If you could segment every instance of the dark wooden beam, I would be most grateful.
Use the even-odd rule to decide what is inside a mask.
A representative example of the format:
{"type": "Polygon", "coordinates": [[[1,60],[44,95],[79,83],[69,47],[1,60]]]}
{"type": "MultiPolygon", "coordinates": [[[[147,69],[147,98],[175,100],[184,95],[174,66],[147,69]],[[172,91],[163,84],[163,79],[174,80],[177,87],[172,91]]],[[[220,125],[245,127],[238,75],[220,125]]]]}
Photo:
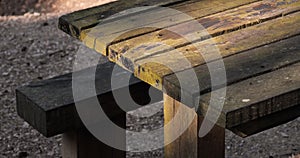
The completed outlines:
{"type": "MultiPolygon", "coordinates": [[[[45,136],[49,137],[82,127],[82,124],[75,107],[72,89],[72,73],[46,80],[35,82],[19,88],[16,90],[17,100],[17,110],[19,115],[32,126],[45,136]]],[[[107,116],[113,118],[124,112],[118,106],[114,99],[111,87],[111,81],[112,71],[115,65],[112,63],[106,63],[97,66],[95,78],[96,91],[98,99],[107,116]]],[[[150,85],[147,84],[132,76],[129,83],[130,92],[133,99],[140,105],[145,105],[149,103],[150,99],[148,92],[150,85]]],[[[81,76],[82,87],[86,85],[85,80],[89,80],[88,72],[93,70],[92,68],[88,68],[75,73],[81,76]]],[[[130,73],[116,65],[115,71],[119,79],[126,79],[130,73]]],[[[154,94],[158,96],[151,99],[158,99],[156,100],[151,100],[151,102],[162,101],[162,94],[159,90],[154,90],[154,94]]],[[[80,101],[85,104],[90,104],[90,99],[88,98],[80,101]]],[[[115,89],[116,92],[121,91],[129,87],[120,87],[120,88],[115,89]]]]}

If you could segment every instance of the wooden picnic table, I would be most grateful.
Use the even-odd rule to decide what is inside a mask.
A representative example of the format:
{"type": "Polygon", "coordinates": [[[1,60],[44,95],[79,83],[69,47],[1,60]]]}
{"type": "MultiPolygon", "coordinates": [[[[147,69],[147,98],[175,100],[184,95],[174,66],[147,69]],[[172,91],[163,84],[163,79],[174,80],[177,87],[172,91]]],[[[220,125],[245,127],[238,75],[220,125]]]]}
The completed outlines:
{"type": "MultiPolygon", "coordinates": [[[[300,0],[213,0],[156,0],[152,1],[138,0],[127,1],[123,0],[72,13],[61,17],[59,21],[59,26],[63,31],[80,40],[88,47],[95,50],[105,56],[110,60],[133,74],[139,79],[149,84],[164,93],[164,101],[165,125],[176,115],[176,111],[181,107],[185,111],[184,116],[194,115],[195,111],[188,108],[198,106],[197,116],[185,132],[174,142],[165,147],[165,157],[224,157],[224,145],[225,129],[228,129],[240,136],[245,137],[284,123],[300,116],[300,11],[300,0]],[[214,92],[222,89],[226,88],[226,96],[220,99],[225,101],[215,126],[209,134],[202,138],[197,137],[204,116],[208,113],[211,97],[214,92]],[[212,85],[211,71],[208,64],[218,61],[223,61],[226,72],[226,84],[212,85]],[[114,14],[134,7],[147,6],[155,5],[156,7],[133,10],[105,20],[114,14]],[[202,34],[202,30],[191,24],[191,20],[186,15],[190,16],[204,28],[207,34],[202,34]],[[180,11],[174,15],[164,11],[163,7],[180,11]],[[196,83],[191,76],[185,75],[188,71],[194,71],[197,78],[196,83]],[[212,55],[212,47],[217,49],[221,58],[212,55]],[[139,20],[143,14],[144,22],[133,25],[135,20],[139,20]],[[185,103],[181,102],[182,98],[189,98],[185,103]],[[188,40],[189,35],[193,35],[193,41],[188,40]],[[186,67],[184,61],[189,61],[189,67],[186,67]],[[179,31],[181,35],[175,33],[169,30],[179,31]],[[177,79],[180,75],[183,79],[177,79]]],[[[169,138],[184,123],[184,119],[175,121],[173,128],[165,130],[165,139],[169,138]]],[[[218,106],[211,109],[218,110],[218,106]]]]}
{"type": "MultiPolygon", "coordinates": [[[[198,146],[198,155],[205,155],[215,153],[224,154],[222,147],[224,143],[224,128],[228,129],[243,137],[259,132],[287,121],[299,116],[300,91],[300,71],[299,66],[300,53],[299,48],[300,34],[300,1],[296,0],[246,0],[242,1],[238,0],[229,1],[225,0],[218,0],[212,1],[206,0],[198,1],[194,0],[186,1],[175,0],[151,1],[133,0],[135,1],[122,1],[73,13],[60,18],[60,28],[71,35],[83,41],[85,45],[95,50],[122,67],[131,72],[141,80],[164,92],[165,124],[174,117],[174,110],[183,105],[180,101],[182,97],[188,97],[191,101],[184,104],[193,107],[201,95],[198,111],[199,115],[179,140],[166,147],[166,156],[175,157],[197,155],[197,144],[198,146]],[[212,86],[210,73],[207,64],[219,59],[208,53],[213,53],[208,45],[212,45],[218,49],[226,68],[227,92],[222,110],[215,129],[207,137],[216,137],[215,142],[210,138],[209,142],[202,140],[197,141],[197,130],[201,126],[202,118],[206,115],[211,97],[212,89],[218,90],[212,86]],[[104,20],[115,13],[134,7],[144,5],[153,5],[175,9],[180,11],[177,15],[169,14],[158,9],[154,11],[148,8],[121,14],[108,20],[104,20]],[[185,14],[192,17],[204,27],[210,36],[200,33],[199,27],[192,25],[189,18],[185,18],[185,14]],[[196,84],[190,76],[185,76],[181,84],[177,75],[183,76],[189,70],[196,72],[197,80],[196,84]],[[139,19],[144,13],[144,22],[137,25],[130,25],[139,19]],[[191,42],[182,36],[197,35],[191,42]],[[159,42],[174,48],[169,50],[162,44],[150,45],[159,42]],[[183,34],[179,35],[169,30],[180,30],[183,34]],[[184,61],[188,61],[191,67],[184,67],[184,61]],[[113,38],[118,32],[122,32],[117,38],[113,38]],[[219,144],[220,149],[214,148],[215,144],[219,144]],[[179,147],[180,143],[184,143],[185,147],[179,147]],[[160,26],[160,28],[148,27],[149,26],[160,26]],[[207,150],[201,154],[202,148],[207,150]],[[208,54],[204,60],[203,54],[208,54]],[[197,48],[201,47],[201,54],[197,48]],[[196,88],[198,83],[200,90],[196,88]]],[[[165,140],[172,134],[172,130],[165,132],[165,140]]],[[[186,108],[186,116],[194,112],[186,108]]],[[[176,128],[183,122],[178,121],[176,128]]],[[[220,90],[226,85],[219,85],[220,90]]]]}

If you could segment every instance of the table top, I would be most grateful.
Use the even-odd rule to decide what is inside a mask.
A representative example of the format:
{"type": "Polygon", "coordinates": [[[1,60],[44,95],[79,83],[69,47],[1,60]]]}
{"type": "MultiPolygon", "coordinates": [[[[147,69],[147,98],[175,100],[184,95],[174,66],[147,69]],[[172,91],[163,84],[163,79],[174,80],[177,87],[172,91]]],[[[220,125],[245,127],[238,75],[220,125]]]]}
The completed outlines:
{"type": "Polygon", "coordinates": [[[212,93],[222,90],[226,87],[226,96],[222,99],[224,103],[218,122],[219,125],[233,131],[242,136],[246,136],[299,116],[300,112],[300,41],[300,0],[230,0],[203,0],[199,1],[195,0],[186,1],[180,0],[158,0],[151,1],[139,0],[127,1],[123,0],[69,14],[61,17],[59,21],[59,26],[63,31],[80,40],[87,46],[106,56],[109,60],[132,72],[136,77],[180,101],[186,97],[188,101],[183,103],[191,107],[199,104],[198,113],[205,115],[209,109],[212,93]],[[197,80],[190,76],[190,74],[194,74],[197,80]],[[137,9],[127,10],[135,7],[141,7],[137,9]],[[154,5],[156,7],[144,7],[154,5]],[[109,16],[121,12],[115,16],[109,16]],[[226,81],[222,80],[224,76],[226,81]]]}

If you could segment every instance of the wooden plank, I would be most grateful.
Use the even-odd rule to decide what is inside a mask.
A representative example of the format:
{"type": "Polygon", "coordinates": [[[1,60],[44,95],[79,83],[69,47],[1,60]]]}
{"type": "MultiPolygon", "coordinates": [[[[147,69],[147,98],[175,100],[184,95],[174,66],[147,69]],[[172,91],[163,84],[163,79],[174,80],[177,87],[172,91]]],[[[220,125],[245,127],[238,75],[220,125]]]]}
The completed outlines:
{"type": "Polygon", "coordinates": [[[189,108],[185,105],[164,94],[164,109],[165,129],[164,134],[165,142],[167,143],[171,141],[172,137],[176,137],[176,136],[180,130],[184,130],[183,134],[178,137],[175,141],[165,146],[164,151],[164,157],[171,158],[176,158],[187,157],[192,158],[201,157],[199,158],[205,157],[218,158],[225,157],[225,129],[217,126],[214,127],[205,137],[201,138],[198,137],[198,132],[200,127],[203,120],[203,116],[196,114],[194,110],[189,108]],[[190,125],[188,125],[190,119],[192,120],[190,125]],[[185,126],[189,127],[185,131],[185,126]],[[167,128],[168,125],[171,128],[167,128]]]}
{"type": "MultiPolygon", "coordinates": [[[[232,1],[219,0],[211,2],[207,0],[200,1],[200,2],[196,0],[191,0],[189,1],[177,1],[177,3],[171,3],[166,5],[162,5],[162,7],[166,7],[178,10],[183,12],[193,17],[199,17],[199,12],[201,16],[204,12],[207,16],[210,12],[210,14],[225,10],[226,9],[230,9],[228,8],[231,4],[232,8],[241,5],[256,1],[259,1],[257,0],[247,0],[243,2],[237,1],[236,0],[232,1]],[[214,11],[211,10],[214,5],[214,11]],[[215,8],[216,5],[220,7],[215,8]],[[200,12],[199,8],[200,6],[201,10],[200,12]]],[[[82,19],[81,21],[77,21],[77,23],[83,23],[82,26],[85,23],[93,23],[92,25],[96,26],[96,24],[99,24],[99,20],[92,19],[86,18],[82,19]],[[87,21],[91,21],[92,22],[87,22],[87,21]]],[[[142,12],[138,11],[139,12],[134,12],[134,14],[130,13],[125,13],[124,16],[134,16],[148,11],[153,9],[148,9],[150,10],[142,10],[142,12]]],[[[158,17],[166,17],[166,19],[171,19],[172,17],[168,15],[161,15],[158,17]]],[[[128,22],[128,17],[124,17],[122,16],[121,18],[117,18],[117,19],[113,18],[113,20],[121,20],[125,18],[128,22]]],[[[172,14],[173,18],[172,20],[181,20],[177,18],[174,19],[174,17],[177,14],[173,15],[172,14]]],[[[148,32],[148,30],[147,29],[140,33],[144,34],[148,32]]],[[[110,25],[116,29],[117,30],[121,28],[120,27],[115,28],[115,25],[110,25]]],[[[150,23],[151,17],[148,19],[147,17],[147,21],[144,21],[150,23]]],[[[135,36],[139,34],[138,33],[133,33],[135,34],[131,36],[135,36]]],[[[89,30],[85,31],[84,32],[84,33],[89,32],[89,30]]],[[[149,30],[156,30],[153,28],[149,30]]],[[[160,21],[164,21],[162,18],[160,21]]],[[[159,21],[155,21],[153,22],[157,22],[159,21]]],[[[156,3],[159,4],[161,3],[156,3]]]]}
{"type": "MultiPolygon", "coordinates": [[[[222,110],[222,114],[218,122],[219,125],[228,129],[231,129],[237,126],[254,121],[263,117],[267,117],[272,114],[282,111],[286,109],[294,107],[299,106],[300,102],[300,63],[297,63],[290,66],[268,73],[231,85],[227,87],[227,91],[226,98],[224,106],[222,110]]],[[[198,113],[206,114],[208,108],[208,104],[210,99],[210,94],[206,94],[201,96],[201,101],[198,113]]],[[[253,128],[258,127],[254,130],[258,131],[261,131],[265,129],[264,125],[256,126],[253,123],[253,128]]],[[[240,134],[243,132],[237,132],[238,128],[232,131],[238,133],[236,134],[240,134]]],[[[286,112],[285,115],[290,116],[286,112]]],[[[271,124],[266,124],[267,127],[271,124]]],[[[296,116],[291,115],[292,118],[296,116]]],[[[214,109],[216,107],[210,107],[214,109]]],[[[298,116],[300,115],[298,112],[298,116]]]]}
{"type": "MultiPolygon", "coordinates": [[[[130,4],[127,6],[132,5],[132,7],[128,7],[126,11],[122,11],[111,13],[113,12],[109,12],[110,14],[109,16],[105,16],[102,12],[86,17],[77,20],[72,22],[72,25],[76,27],[80,34],[82,31],[86,32],[84,33],[88,32],[84,30],[88,30],[93,27],[103,23],[121,20],[125,18],[128,18],[128,16],[134,16],[140,14],[142,14],[149,11],[157,9],[159,7],[177,7],[191,3],[198,0],[187,0],[189,1],[177,0],[159,1],[155,0],[150,2],[146,1],[140,5],[139,3],[134,5],[132,2],[126,2],[130,4]],[[132,8],[139,8],[135,10],[132,8]],[[140,8],[137,7],[146,7],[144,8],[140,8]],[[119,15],[114,17],[113,15],[119,15]],[[109,18],[107,19],[104,18],[109,18]]],[[[81,37],[79,33],[77,37],[81,37]]]]}
{"type": "Polygon", "coordinates": [[[231,1],[221,0],[214,1],[204,0],[202,1],[198,1],[194,3],[185,3],[180,5],[168,6],[172,9],[178,10],[178,12],[170,11],[164,8],[160,8],[139,14],[135,14],[127,17],[119,18],[119,20],[102,23],[95,27],[82,31],[80,38],[88,47],[93,48],[97,51],[106,55],[106,49],[110,42],[116,42],[120,41],[150,32],[164,28],[175,24],[182,23],[187,21],[191,21],[193,18],[197,18],[220,12],[229,9],[253,2],[258,0],[249,0],[241,1],[235,0],[231,1]],[[127,32],[115,39],[115,35],[121,32],[127,32]],[[154,26],[160,26],[161,28],[148,27],[149,25],[154,26]],[[128,32],[128,30],[133,30],[135,31],[128,32]],[[184,14],[186,14],[192,17],[189,17],[184,14]],[[136,29],[141,28],[143,29],[136,29]]]}
{"type": "MultiPolygon", "coordinates": [[[[204,34],[202,29],[197,26],[187,22],[182,24],[166,28],[170,30],[175,30],[179,32],[183,35],[188,36],[193,33],[195,36],[199,36],[196,40],[201,40],[209,38],[209,35],[213,37],[215,36],[234,31],[279,17],[295,12],[300,10],[300,1],[286,2],[288,1],[278,0],[274,1],[270,0],[268,1],[263,1],[254,3],[247,5],[242,6],[238,8],[232,9],[222,12],[198,19],[197,18],[202,16],[201,12],[199,13],[191,12],[190,14],[197,19],[198,22],[205,28],[208,34],[204,34]]],[[[116,53],[121,54],[126,54],[125,50],[129,50],[135,47],[149,43],[153,43],[158,42],[168,45],[174,48],[188,43],[185,38],[181,37],[178,35],[167,30],[161,30],[155,32],[133,38],[117,44],[110,46],[110,50],[116,53]]],[[[135,59],[139,57],[145,57],[140,53],[128,53],[127,58],[135,59]]],[[[162,51],[165,49],[163,47],[159,47],[155,49],[158,51],[162,51]]],[[[153,53],[157,53],[154,50],[153,53]]],[[[111,60],[117,60],[112,58],[111,60]]]]}
{"type": "Polygon", "coordinates": [[[198,66],[210,61],[216,60],[215,52],[212,52],[213,48],[218,49],[220,53],[220,56],[225,57],[274,42],[296,35],[300,33],[299,26],[300,28],[300,12],[276,19],[241,30],[233,32],[200,42],[194,43],[198,48],[201,48],[201,54],[193,45],[189,45],[175,49],[177,50],[163,52],[151,56],[154,51],[148,49],[160,50],[160,45],[156,48],[144,46],[144,48],[141,46],[126,53],[121,53],[119,59],[115,62],[119,65],[133,72],[140,79],[159,89],[162,89],[162,78],[177,71],[181,71],[187,68],[198,66]],[[184,60],[187,61],[190,66],[184,66],[184,60]],[[167,67],[172,67],[174,71],[172,71],[167,67]],[[206,61],[202,58],[205,54],[206,61]],[[146,55],[150,53],[150,56],[146,55]],[[178,54],[179,51],[181,55],[178,54]]]}
{"type": "MultiPolygon", "coordinates": [[[[277,42],[257,48],[232,56],[223,59],[224,65],[226,69],[227,85],[230,85],[234,83],[272,71],[300,61],[300,46],[298,41],[300,41],[300,36],[296,36],[291,38],[277,42]]],[[[190,70],[195,71],[198,81],[199,82],[195,83],[188,77],[184,78],[188,84],[184,86],[188,89],[183,93],[180,91],[181,87],[176,75],[174,74],[164,77],[163,83],[164,85],[164,91],[175,99],[180,100],[182,95],[186,96],[199,96],[199,94],[203,94],[211,91],[211,77],[207,65],[202,65],[195,67],[190,70]],[[202,90],[197,89],[198,84],[202,90]]],[[[184,76],[185,71],[176,73],[179,76],[184,76]]],[[[221,84],[216,86],[222,86],[221,84]]]]}
{"type": "MultiPolygon", "coordinates": [[[[76,110],[73,96],[72,85],[72,73],[42,81],[34,82],[19,88],[16,90],[18,115],[30,124],[41,133],[46,136],[49,137],[82,127],[81,121],[76,110]]],[[[111,81],[112,71],[116,65],[113,62],[97,65],[95,82],[96,94],[101,104],[103,109],[109,117],[115,117],[121,115],[122,111],[118,106],[114,99],[111,88],[111,81]]],[[[131,90],[131,95],[139,105],[144,105],[148,103],[150,99],[148,93],[150,86],[136,78],[132,77],[128,85],[131,90]]],[[[82,86],[86,86],[86,81],[90,80],[89,75],[88,77],[89,72],[93,71],[93,68],[89,68],[75,73],[81,76],[82,82],[82,86]]],[[[124,80],[130,73],[117,66],[116,66],[115,71],[117,76],[124,80]]],[[[159,99],[154,101],[162,101],[162,93],[159,91],[154,91],[153,95],[157,93],[158,97],[154,97],[151,99],[159,99]]],[[[88,98],[80,102],[90,104],[90,99],[88,98]]],[[[117,87],[116,92],[124,90],[125,87],[117,87]]]]}
{"type": "MultiPolygon", "coordinates": [[[[240,94],[246,97],[241,99],[248,99],[249,93],[239,93],[244,92],[241,88],[249,90],[249,86],[253,85],[254,81],[251,82],[251,80],[256,80],[257,76],[272,71],[274,82],[279,83],[285,81],[278,81],[280,80],[279,76],[284,76],[283,70],[279,71],[273,71],[297,62],[299,62],[300,48],[299,44],[300,36],[298,36],[261,47],[223,59],[226,68],[227,78],[227,83],[237,88],[234,95],[232,91],[232,96],[226,96],[229,98],[234,99],[236,94],[240,94]],[[246,79],[250,80],[247,84],[242,85],[238,82],[245,80],[246,79]]],[[[180,100],[182,95],[196,97],[201,93],[201,94],[209,92],[211,88],[210,75],[205,64],[194,68],[198,78],[201,90],[200,92],[194,88],[197,85],[188,77],[186,77],[185,82],[188,88],[183,90],[181,94],[180,84],[175,75],[167,76],[164,80],[164,91],[169,95],[178,100],[180,100]]],[[[265,125],[261,124],[256,126],[250,125],[246,123],[241,123],[239,130],[235,130],[236,134],[246,133],[245,131],[241,132],[242,127],[246,127],[253,126],[253,129],[248,134],[253,134],[275,125],[270,123],[265,125]],[[255,126],[258,128],[254,130],[255,126]]],[[[258,85],[252,92],[258,95],[265,95],[262,90],[267,91],[267,88],[262,85],[258,85]]],[[[228,121],[225,111],[219,119],[219,124],[225,127],[224,121],[228,121]]],[[[277,110],[287,108],[284,106],[291,106],[295,105],[294,103],[284,102],[288,105],[279,106],[277,110]]],[[[292,116],[285,120],[286,121],[290,120],[296,116],[292,116]]],[[[261,119],[256,117],[256,119],[260,119],[260,121],[251,121],[254,122],[262,122],[261,119]]],[[[259,99],[253,99],[253,101],[257,101],[259,104],[259,99]]],[[[179,72],[178,76],[185,72],[179,72]]],[[[271,92],[272,87],[268,87],[271,92]]],[[[276,106],[275,103],[270,106],[276,106]]],[[[236,103],[231,103],[232,105],[236,105],[236,103]]],[[[258,106],[257,104],[253,104],[253,106],[258,106]]],[[[294,74],[297,74],[296,69],[294,74]]],[[[264,80],[260,81],[264,83],[264,80]]],[[[299,81],[298,83],[298,89],[299,87],[299,81]]],[[[278,88],[278,94],[280,91],[278,88]]],[[[211,94],[205,94],[209,96],[211,94]]],[[[194,106],[193,104],[188,106],[194,106]]]]}
{"type": "Polygon", "coordinates": [[[277,126],[281,125],[298,118],[299,116],[300,118],[300,105],[297,105],[271,114],[262,117],[255,120],[244,123],[234,127],[231,127],[230,130],[242,137],[247,137],[265,130],[267,130],[277,126]]]}
{"type": "MultiPolygon", "coordinates": [[[[170,4],[181,2],[184,0],[154,0],[150,1],[142,0],[119,0],[110,3],[90,8],[83,10],[77,11],[63,16],[59,18],[59,28],[74,37],[79,38],[79,37],[81,30],[94,26],[101,22],[102,20],[107,18],[115,14],[131,8],[137,7],[148,6],[164,6],[170,4]]],[[[134,13],[136,12],[131,12],[134,13]]]]}

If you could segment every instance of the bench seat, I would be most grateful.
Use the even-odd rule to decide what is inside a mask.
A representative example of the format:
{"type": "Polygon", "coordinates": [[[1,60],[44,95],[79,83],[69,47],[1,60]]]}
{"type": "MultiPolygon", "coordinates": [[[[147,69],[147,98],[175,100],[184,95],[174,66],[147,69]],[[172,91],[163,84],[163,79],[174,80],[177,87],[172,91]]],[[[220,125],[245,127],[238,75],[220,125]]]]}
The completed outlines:
{"type": "MultiPolygon", "coordinates": [[[[18,115],[26,121],[42,134],[47,137],[50,137],[80,128],[84,127],[77,113],[73,97],[72,86],[72,73],[69,73],[46,80],[34,82],[21,87],[16,90],[17,100],[17,107],[18,115]]],[[[95,80],[97,96],[103,106],[102,108],[104,109],[108,116],[112,118],[117,117],[123,112],[116,104],[112,95],[111,82],[112,71],[116,65],[112,63],[108,62],[103,64],[97,65],[96,70],[96,76],[95,80]]],[[[132,77],[129,84],[129,89],[132,89],[131,94],[140,105],[148,104],[150,98],[147,92],[150,86],[136,78],[132,77]]],[[[90,78],[86,75],[95,68],[88,68],[74,73],[78,75],[82,76],[82,84],[85,84],[85,80],[90,78]]],[[[114,71],[121,75],[119,77],[131,75],[130,73],[117,66],[114,71]]],[[[157,96],[153,102],[157,102],[162,100],[162,93],[158,90],[154,92],[157,96]]],[[[87,98],[81,101],[88,103],[90,98],[87,98]]],[[[117,91],[128,87],[121,87],[121,88],[115,90],[117,91]]]]}

